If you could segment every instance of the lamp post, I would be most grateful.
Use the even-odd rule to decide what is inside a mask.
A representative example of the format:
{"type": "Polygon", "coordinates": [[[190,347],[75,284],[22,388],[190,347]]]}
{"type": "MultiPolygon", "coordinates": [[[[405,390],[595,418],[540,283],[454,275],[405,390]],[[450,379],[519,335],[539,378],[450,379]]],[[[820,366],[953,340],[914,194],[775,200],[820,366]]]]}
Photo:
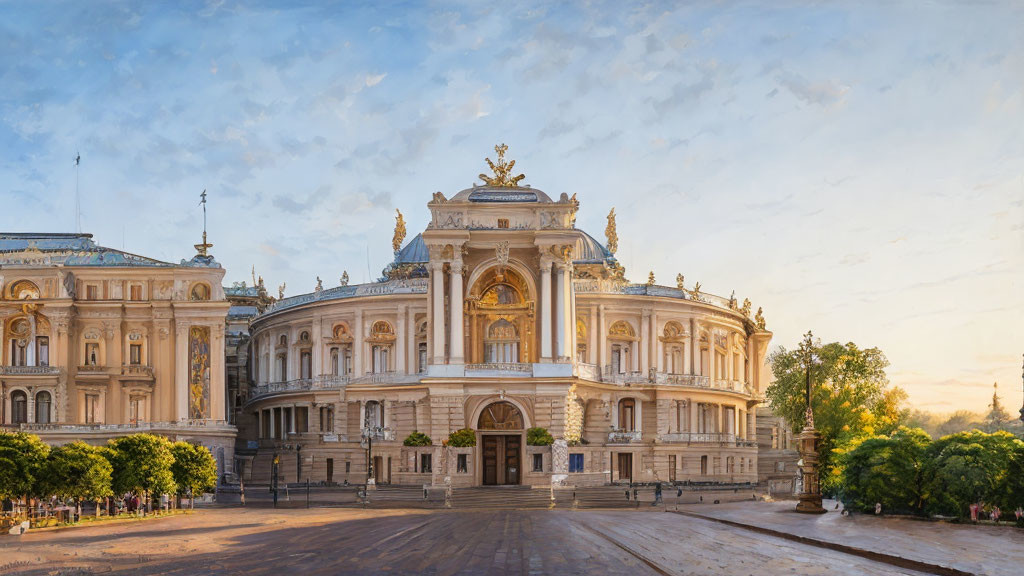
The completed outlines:
{"type": "Polygon", "coordinates": [[[805,425],[801,433],[797,436],[799,451],[801,456],[802,488],[796,510],[802,513],[825,513],[826,511],[822,506],[818,468],[818,447],[820,436],[814,427],[812,403],[811,370],[814,361],[813,346],[813,334],[808,330],[800,347],[805,364],[806,384],[805,394],[806,402],[805,425]]]}
{"type": "Polygon", "coordinates": [[[372,451],[372,442],[375,437],[379,437],[383,435],[383,427],[379,426],[367,426],[362,431],[362,447],[367,450],[367,477],[366,482],[367,490],[375,486],[375,478],[372,451]]]}

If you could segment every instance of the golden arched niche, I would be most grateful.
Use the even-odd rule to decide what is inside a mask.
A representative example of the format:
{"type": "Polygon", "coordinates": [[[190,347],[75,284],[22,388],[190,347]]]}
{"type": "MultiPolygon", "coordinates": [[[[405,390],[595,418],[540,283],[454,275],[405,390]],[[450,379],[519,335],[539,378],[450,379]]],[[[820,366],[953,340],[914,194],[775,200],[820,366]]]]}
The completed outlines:
{"type": "Polygon", "coordinates": [[[470,289],[466,304],[469,323],[468,339],[469,363],[499,362],[504,363],[512,362],[525,363],[535,362],[534,329],[535,303],[526,280],[520,273],[511,268],[493,267],[478,278],[470,289]],[[504,353],[496,355],[488,348],[500,344],[504,353]],[[506,343],[507,339],[517,339],[517,345],[511,347],[506,343]],[[496,342],[494,336],[500,331],[502,338],[500,343],[496,342]]]}

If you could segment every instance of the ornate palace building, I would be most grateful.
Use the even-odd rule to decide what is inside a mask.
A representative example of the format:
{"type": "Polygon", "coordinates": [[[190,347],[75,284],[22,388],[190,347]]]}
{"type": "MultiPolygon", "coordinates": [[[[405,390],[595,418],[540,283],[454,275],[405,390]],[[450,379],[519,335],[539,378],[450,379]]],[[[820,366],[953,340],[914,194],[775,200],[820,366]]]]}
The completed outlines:
{"type": "Polygon", "coordinates": [[[176,265],[96,245],[90,234],[34,234],[0,233],[0,424],[7,429],[21,429],[38,434],[45,442],[58,444],[79,439],[98,444],[118,435],[145,431],[204,444],[216,455],[222,472],[231,471],[236,430],[226,422],[225,391],[225,320],[229,305],[221,285],[224,271],[206,251],[211,246],[204,241],[195,257],[176,265]]]}
{"type": "Polygon", "coordinates": [[[765,356],[770,337],[759,310],[752,318],[750,304],[685,288],[681,275],[673,286],[628,282],[614,255],[617,242],[613,210],[609,215],[605,246],[574,225],[579,203],[564,193],[556,200],[513,177],[502,146],[483,183],[447,198],[438,191],[427,205],[432,215],[428,228],[403,246],[406,225],[399,213],[394,242],[395,257],[377,283],[338,286],[276,301],[250,323],[252,387],[239,414],[242,477],[248,481],[267,482],[275,458],[284,481],[306,480],[326,482],[471,485],[552,484],[594,485],[621,482],[686,481],[708,483],[755,483],[758,479],[755,409],[768,382],[765,356]],[[543,427],[555,439],[552,446],[529,446],[526,430],[543,427]],[[450,434],[465,429],[476,439],[473,447],[447,447],[450,434]],[[429,435],[430,446],[405,446],[402,441],[415,431],[429,435]]]}

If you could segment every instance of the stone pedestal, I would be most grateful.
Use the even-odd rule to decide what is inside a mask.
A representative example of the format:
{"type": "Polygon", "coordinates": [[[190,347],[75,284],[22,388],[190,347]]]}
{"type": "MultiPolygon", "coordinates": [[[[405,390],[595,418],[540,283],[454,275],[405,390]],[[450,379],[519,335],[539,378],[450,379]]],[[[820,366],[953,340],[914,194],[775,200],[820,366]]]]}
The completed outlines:
{"type": "Polygon", "coordinates": [[[817,514],[827,512],[822,506],[822,498],[820,488],[818,465],[819,467],[818,446],[820,436],[811,425],[804,428],[797,437],[798,445],[801,458],[802,485],[796,512],[817,514]]]}

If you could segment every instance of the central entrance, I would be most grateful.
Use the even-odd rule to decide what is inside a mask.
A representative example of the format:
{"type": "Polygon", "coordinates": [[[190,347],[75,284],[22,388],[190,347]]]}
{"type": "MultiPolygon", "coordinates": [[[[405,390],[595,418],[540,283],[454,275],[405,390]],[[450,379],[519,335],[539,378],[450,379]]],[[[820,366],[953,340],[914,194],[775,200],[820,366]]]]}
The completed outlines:
{"type": "Polygon", "coordinates": [[[522,482],[522,450],[524,423],[523,415],[515,405],[506,401],[499,401],[487,405],[480,414],[476,427],[480,432],[480,442],[482,473],[481,481],[483,485],[516,485],[522,482]]]}
{"type": "Polygon", "coordinates": [[[515,485],[520,483],[521,459],[521,437],[517,435],[482,435],[483,485],[515,485]]]}

